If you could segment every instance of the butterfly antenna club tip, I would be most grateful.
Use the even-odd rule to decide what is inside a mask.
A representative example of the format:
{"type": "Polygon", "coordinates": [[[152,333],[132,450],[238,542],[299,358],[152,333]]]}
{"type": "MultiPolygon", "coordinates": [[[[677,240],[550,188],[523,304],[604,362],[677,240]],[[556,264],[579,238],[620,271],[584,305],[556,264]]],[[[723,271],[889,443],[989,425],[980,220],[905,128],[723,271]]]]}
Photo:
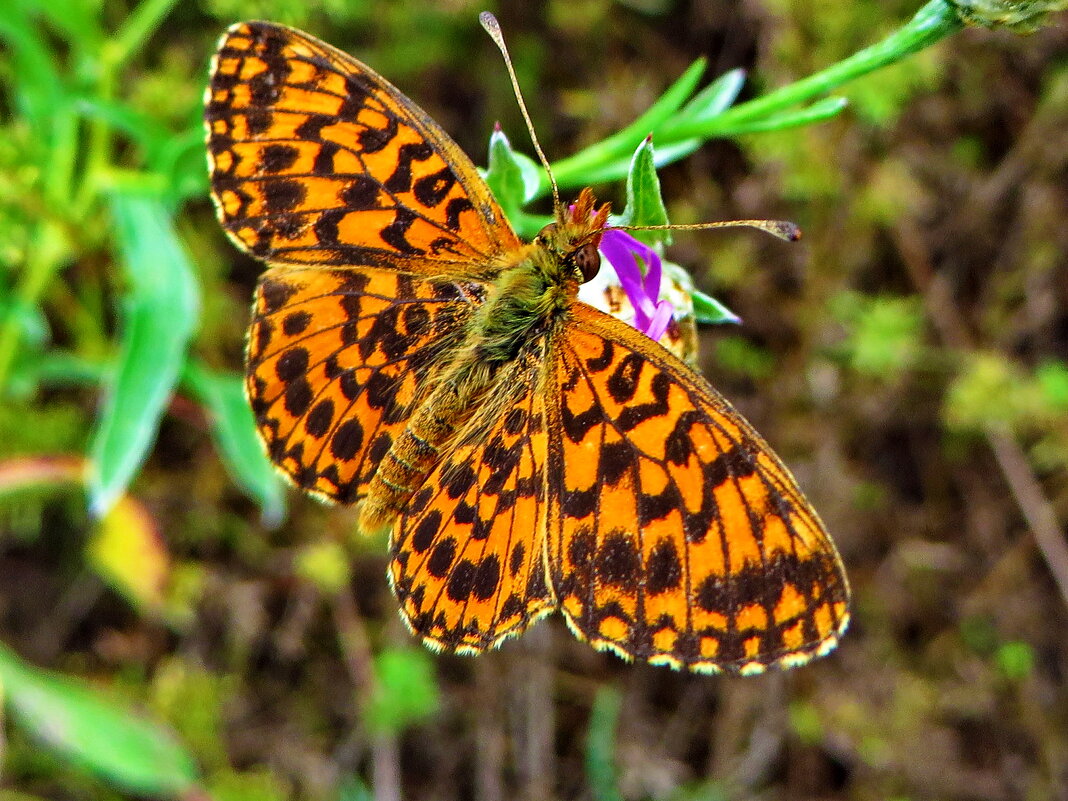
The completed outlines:
{"type": "Polygon", "coordinates": [[[495,16],[487,11],[482,11],[479,16],[480,23],[493,40],[501,52],[506,66],[520,110],[525,122],[535,150],[547,174],[551,187],[555,209],[561,208],[558,186],[553,175],[548,161],[537,138],[533,124],[525,103],[513,65],[499,24],[495,16]]]}

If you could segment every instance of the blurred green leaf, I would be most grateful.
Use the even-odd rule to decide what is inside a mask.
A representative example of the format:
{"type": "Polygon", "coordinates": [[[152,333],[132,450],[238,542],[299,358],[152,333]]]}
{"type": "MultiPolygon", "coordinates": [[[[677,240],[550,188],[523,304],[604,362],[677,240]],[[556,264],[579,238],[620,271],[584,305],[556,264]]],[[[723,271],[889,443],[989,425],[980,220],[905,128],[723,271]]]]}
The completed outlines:
{"type": "Polygon", "coordinates": [[[42,38],[40,28],[35,25],[20,3],[9,3],[0,14],[0,38],[4,39],[15,59],[12,74],[18,78],[12,87],[21,116],[32,126],[38,142],[46,147],[52,142],[53,130],[65,107],[70,105],[65,86],[56,68],[58,60],[42,38]]]}
{"type": "Polygon", "coordinates": [[[735,335],[717,338],[715,344],[715,352],[716,364],[722,368],[759,380],[767,379],[774,375],[776,367],[775,357],[766,349],[755,344],[744,337],[735,335]]]}
{"type": "Polygon", "coordinates": [[[875,377],[890,378],[913,366],[921,352],[924,320],[920,299],[915,297],[897,297],[885,295],[872,297],[853,292],[843,292],[832,300],[832,314],[849,329],[849,335],[842,348],[852,368],[858,372],[875,377]]]}
{"type": "Polygon", "coordinates": [[[440,707],[439,688],[435,677],[432,659],[427,651],[407,648],[401,649],[387,649],[376,656],[374,667],[376,679],[374,691],[366,707],[366,723],[369,730],[380,733],[398,734],[411,724],[430,716],[440,707]]]}
{"type": "Polygon", "coordinates": [[[210,371],[195,360],[189,360],[183,375],[183,381],[207,412],[215,444],[231,477],[260,507],[264,525],[275,526],[285,518],[285,486],[265,453],[263,446],[256,433],[254,419],[245,396],[243,379],[236,375],[221,374],[210,371]]]}
{"type": "Polygon", "coordinates": [[[91,446],[93,469],[90,481],[90,504],[96,514],[103,514],[120,495],[136,473],[156,435],[159,421],[177,382],[199,314],[199,295],[191,266],[177,238],[167,211],[158,200],[131,192],[116,192],[112,196],[112,209],[127,286],[122,302],[122,327],[119,353],[114,370],[105,385],[103,410],[91,446]]]}
{"type": "Polygon", "coordinates": [[[42,671],[23,662],[5,646],[0,645],[0,683],[6,704],[19,724],[41,743],[59,753],[80,768],[94,773],[115,786],[130,792],[160,797],[175,798],[191,790],[197,782],[197,771],[191,756],[161,727],[96,694],[74,679],[42,671]]]}
{"type": "Polygon", "coordinates": [[[1020,641],[1011,641],[1000,645],[996,651],[995,658],[999,671],[1008,679],[1012,681],[1022,681],[1029,677],[1034,670],[1035,660],[1034,650],[1028,643],[1020,641]]]}
{"type": "Polygon", "coordinates": [[[1068,364],[1058,361],[1049,361],[1040,365],[1036,370],[1036,381],[1044,397],[1055,410],[1068,411],[1068,364]]]}
{"type": "Polygon", "coordinates": [[[591,797],[596,801],[621,801],[622,797],[618,788],[618,779],[615,758],[616,732],[622,701],[620,691],[608,686],[603,686],[598,690],[593,702],[586,741],[585,769],[591,797]]]}
{"type": "Polygon", "coordinates": [[[336,542],[328,540],[321,542],[311,543],[300,550],[296,558],[295,568],[299,575],[315,584],[320,591],[327,594],[334,594],[344,588],[351,579],[350,559],[344,548],[336,542]]]}

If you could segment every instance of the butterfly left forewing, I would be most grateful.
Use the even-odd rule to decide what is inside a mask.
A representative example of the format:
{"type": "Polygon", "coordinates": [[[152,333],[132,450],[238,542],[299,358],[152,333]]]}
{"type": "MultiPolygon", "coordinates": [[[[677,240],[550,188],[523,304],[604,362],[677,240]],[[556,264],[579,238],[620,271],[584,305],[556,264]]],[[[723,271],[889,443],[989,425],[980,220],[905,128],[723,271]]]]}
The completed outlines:
{"type": "Polygon", "coordinates": [[[711,386],[684,364],[634,328],[577,302],[562,333],[554,338],[550,358],[555,375],[547,401],[549,426],[549,558],[551,582],[568,622],[580,637],[624,656],[704,672],[754,673],[773,665],[793,666],[832,649],[847,622],[848,587],[841,561],[819,519],[790,474],[755,431],[711,386]]]}
{"type": "Polygon", "coordinates": [[[492,275],[496,257],[520,244],[476,168],[438,124],[380,75],[350,56],[300,31],[264,21],[232,25],[221,41],[213,63],[205,110],[212,192],[222,225],[237,245],[257,257],[276,263],[379,267],[434,274],[492,275]]]}

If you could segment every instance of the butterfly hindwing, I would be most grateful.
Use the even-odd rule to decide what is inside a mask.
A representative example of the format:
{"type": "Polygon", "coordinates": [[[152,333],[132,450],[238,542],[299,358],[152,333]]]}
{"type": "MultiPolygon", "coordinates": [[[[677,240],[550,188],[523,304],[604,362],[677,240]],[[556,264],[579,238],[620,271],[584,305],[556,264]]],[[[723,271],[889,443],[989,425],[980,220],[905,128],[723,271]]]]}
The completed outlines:
{"type": "Polygon", "coordinates": [[[342,503],[356,503],[383,457],[451,353],[461,343],[464,326],[486,293],[486,286],[476,281],[431,280],[386,270],[281,267],[266,271],[256,291],[248,343],[246,387],[258,428],[272,460],[302,489],[342,503]]]}
{"type": "Polygon", "coordinates": [[[407,505],[395,525],[391,546],[390,578],[404,617],[414,632],[435,648],[470,653],[481,652],[520,632],[556,607],[547,584],[544,559],[546,520],[545,477],[547,435],[538,361],[527,357],[502,369],[483,409],[477,413],[407,505]]]}
{"type": "Polygon", "coordinates": [[[832,648],[847,621],[847,581],[838,555],[818,518],[789,473],[756,432],[711,386],[678,359],[626,324],[576,302],[571,321],[551,345],[556,379],[548,384],[557,395],[549,397],[549,577],[569,624],[582,638],[628,657],[700,671],[759,672],[770,665],[796,665],[832,648]]]}
{"type": "Polygon", "coordinates": [[[269,22],[249,22],[232,25],[219,44],[206,97],[206,119],[212,192],[222,225],[236,244],[257,257],[275,263],[385,267],[425,273],[493,274],[496,257],[520,244],[473,164],[437,123],[376,72],[350,56],[302,32],[269,22]]]}

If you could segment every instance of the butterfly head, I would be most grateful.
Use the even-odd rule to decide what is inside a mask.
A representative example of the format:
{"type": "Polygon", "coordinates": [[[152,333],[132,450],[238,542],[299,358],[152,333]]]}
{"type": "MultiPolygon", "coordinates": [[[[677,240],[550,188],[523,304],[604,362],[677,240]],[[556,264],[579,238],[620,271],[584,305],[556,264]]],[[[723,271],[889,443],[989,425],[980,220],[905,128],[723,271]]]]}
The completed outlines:
{"type": "Polygon", "coordinates": [[[534,242],[550,253],[566,274],[577,279],[580,284],[592,279],[599,271],[601,259],[598,249],[606,226],[611,204],[605,203],[595,210],[596,200],[591,190],[587,188],[582,190],[576,202],[571,207],[557,207],[557,221],[544,226],[534,242]]]}

